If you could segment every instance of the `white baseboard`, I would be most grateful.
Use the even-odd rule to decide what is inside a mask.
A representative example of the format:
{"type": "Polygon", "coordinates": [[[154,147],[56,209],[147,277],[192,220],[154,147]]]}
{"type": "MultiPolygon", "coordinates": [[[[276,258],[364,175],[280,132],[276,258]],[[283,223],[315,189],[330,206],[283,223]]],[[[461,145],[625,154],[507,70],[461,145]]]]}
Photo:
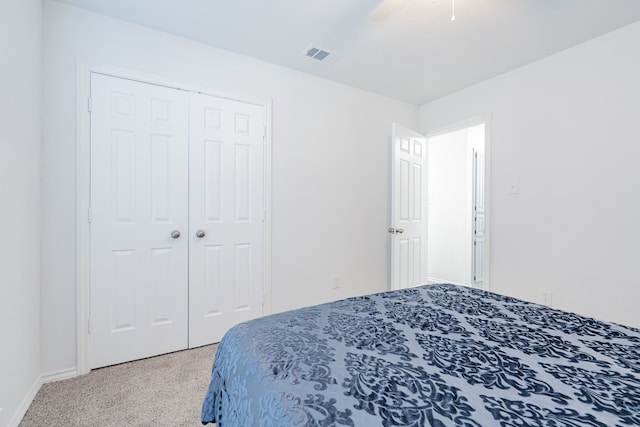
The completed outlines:
{"type": "Polygon", "coordinates": [[[73,378],[78,376],[76,368],[68,368],[70,369],[65,369],[42,375],[41,377],[42,381],[42,384],[69,379],[73,378]]]}
{"type": "Polygon", "coordinates": [[[8,427],[17,427],[26,413],[37,393],[40,389],[42,385],[42,377],[38,377],[19,406],[14,415],[9,422],[8,427]]]}
{"type": "Polygon", "coordinates": [[[449,280],[441,279],[434,277],[428,277],[427,279],[429,284],[434,284],[445,283],[463,286],[470,286],[467,284],[454,282],[449,280]]]}
{"type": "Polygon", "coordinates": [[[62,370],[39,376],[29,390],[12,418],[9,422],[8,427],[18,427],[23,418],[43,384],[56,381],[73,378],[77,376],[77,372],[76,368],[69,368],[71,369],[62,370]]]}

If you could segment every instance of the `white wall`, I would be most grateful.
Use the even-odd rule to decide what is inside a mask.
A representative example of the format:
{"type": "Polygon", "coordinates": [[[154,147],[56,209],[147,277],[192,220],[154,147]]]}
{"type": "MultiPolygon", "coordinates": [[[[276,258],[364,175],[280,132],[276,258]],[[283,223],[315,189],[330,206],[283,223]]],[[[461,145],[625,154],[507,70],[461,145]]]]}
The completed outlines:
{"type": "Polygon", "coordinates": [[[491,290],[535,301],[541,301],[541,289],[553,291],[553,306],[633,326],[640,327],[640,283],[638,279],[640,198],[639,168],[640,148],[640,22],[629,26],[420,107],[420,128],[423,132],[444,127],[478,115],[490,114],[491,210],[491,290]],[[509,184],[515,180],[519,185],[519,194],[507,194],[509,184]]]}
{"type": "Polygon", "coordinates": [[[49,0],[45,0],[45,110],[43,148],[43,257],[42,262],[43,370],[49,372],[75,366],[75,296],[75,254],[76,67],[77,61],[120,66],[153,74],[220,94],[250,100],[273,100],[272,247],[273,311],[279,311],[353,295],[385,290],[388,285],[388,255],[387,251],[389,148],[391,121],[417,128],[417,107],[385,98],[273,65],[102,16],[49,0]],[[332,290],[332,278],[342,275],[342,289],[332,290]]]}
{"type": "Polygon", "coordinates": [[[35,391],[40,374],[40,295],[39,291],[40,199],[41,72],[42,50],[42,4],[40,0],[5,0],[0,3],[0,90],[0,128],[2,137],[0,141],[0,222],[3,226],[0,259],[0,351],[0,426],[16,424],[26,410],[27,397],[35,391]]]}

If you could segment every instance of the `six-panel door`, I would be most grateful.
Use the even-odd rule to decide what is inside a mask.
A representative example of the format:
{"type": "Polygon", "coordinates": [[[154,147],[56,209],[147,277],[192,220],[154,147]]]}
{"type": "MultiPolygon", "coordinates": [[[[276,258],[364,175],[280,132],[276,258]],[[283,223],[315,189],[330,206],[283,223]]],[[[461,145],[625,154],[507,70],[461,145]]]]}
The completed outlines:
{"type": "Polygon", "coordinates": [[[93,74],[91,81],[92,110],[91,121],[91,307],[92,368],[104,366],[186,348],[188,324],[188,195],[186,190],[188,183],[188,97],[184,92],[128,80],[93,74]]]}
{"type": "Polygon", "coordinates": [[[399,289],[427,283],[427,210],[426,206],[427,194],[427,154],[426,137],[394,122],[392,132],[392,226],[389,230],[392,234],[391,267],[391,289],[399,289]]]}
{"type": "Polygon", "coordinates": [[[264,107],[93,73],[91,79],[91,344],[91,367],[95,368],[219,341],[223,333],[234,323],[262,315],[264,237],[264,151],[263,147],[264,107]]]}
{"type": "Polygon", "coordinates": [[[189,346],[193,347],[219,341],[227,330],[235,324],[260,316],[262,312],[264,245],[263,231],[264,227],[264,132],[265,120],[263,107],[246,103],[199,94],[191,94],[190,159],[191,179],[189,184],[190,204],[190,266],[189,270],[190,288],[190,313],[189,346]]]}

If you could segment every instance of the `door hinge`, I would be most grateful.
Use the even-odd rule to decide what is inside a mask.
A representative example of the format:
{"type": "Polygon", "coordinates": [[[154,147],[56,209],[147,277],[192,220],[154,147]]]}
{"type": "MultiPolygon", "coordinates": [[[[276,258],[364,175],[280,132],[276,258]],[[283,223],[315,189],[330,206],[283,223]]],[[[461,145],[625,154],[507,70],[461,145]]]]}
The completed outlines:
{"type": "Polygon", "coordinates": [[[88,97],[88,105],[87,107],[89,112],[92,112],[92,97],[88,97]]]}
{"type": "Polygon", "coordinates": [[[89,317],[87,320],[87,333],[90,334],[92,333],[91,328],[91,320],[89,317]]]}
{"type": "Polygon", "coordinates": [[[89,207],[87,215],[88,223],[92,223],[92,209],[90,208],[89,207]]]}

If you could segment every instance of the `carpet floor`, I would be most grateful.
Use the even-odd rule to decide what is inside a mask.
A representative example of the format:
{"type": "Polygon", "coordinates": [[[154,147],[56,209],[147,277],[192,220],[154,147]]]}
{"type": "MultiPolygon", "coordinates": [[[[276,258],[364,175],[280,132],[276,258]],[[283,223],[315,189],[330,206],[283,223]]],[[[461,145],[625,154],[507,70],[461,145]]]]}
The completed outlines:
{"type": "Polygon", "coordinates": [[[95,426],[107,427],[144,426],[200,426],[200,410],[209,381],[216,345],[207,346],[93,370],[89,374],[75,378],[46,384],[42,386],[20,424],[20,427],[41,426],[62,426],[66,427],[95,426]]]}

